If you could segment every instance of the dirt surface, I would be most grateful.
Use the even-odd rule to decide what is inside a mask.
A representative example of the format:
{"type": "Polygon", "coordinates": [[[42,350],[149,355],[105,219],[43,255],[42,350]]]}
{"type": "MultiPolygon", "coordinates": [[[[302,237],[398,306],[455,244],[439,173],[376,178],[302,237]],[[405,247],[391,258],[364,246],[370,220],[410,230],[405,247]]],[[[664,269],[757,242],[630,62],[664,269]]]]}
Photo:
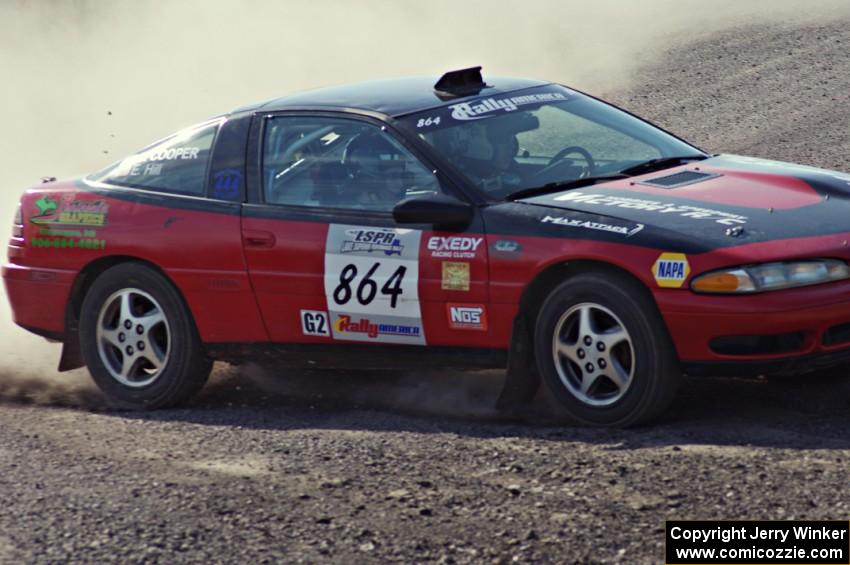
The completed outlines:
{"type": "MultiPolygon", "coordinates": [[[[496,371],[470,374],[376,374],[313,373],[270,375],[254,368],[221,367],[198,399],[185,409],[140,414],[109,412],[83,372],[59,377],[61,387],[19,377],[0,380],[0,562],[335,562],[339,563],[456,562],[661,563],[665,518],[741,519],[848,518],[850,511],[846,480],[850,466],[850,380],[839,376],[778,382],[719,379],[688,380],[667,419],[656,427],[617,432],[553,427],[541,417],[509,421],[491,411],[503,375],[496,371]]],[[[847,20],[820,26],[741,28],[692,40],[671,49],[658,67],[646,68],[630,91],[601,94],[712,151],[742,153],[850,170],[850,27],[847,20]]]]}

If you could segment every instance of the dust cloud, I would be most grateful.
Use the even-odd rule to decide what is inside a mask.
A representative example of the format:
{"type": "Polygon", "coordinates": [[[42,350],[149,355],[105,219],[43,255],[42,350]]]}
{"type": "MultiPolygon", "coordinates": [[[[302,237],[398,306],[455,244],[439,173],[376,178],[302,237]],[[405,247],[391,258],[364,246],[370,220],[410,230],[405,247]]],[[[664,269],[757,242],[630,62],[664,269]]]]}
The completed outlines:
{"type": "MultiPolygon", "coordinates": [[[[511,75],[545,78],[601,94],[633,84],[643,68],[661,56],[673,57],[685,42],[731,26],[759,24],[783,25],[850,12],[850,4],[844,0],[713,0],[645,0],[641,2],[548,0],[521,4],[491,0],[414,2],[396,0],[284,2],[268,0],[225,1],[221,0],[0,0],[0,67],[4,81],[0,102],[4,112],[0,142],[0,221],[11,218],[20,192],[43,176],[66,177],[91,172],[176,129],[245,104],[305,88],[395,76],[436,75],[448,69],[481,64],[486,76],[511,75]]],[[[59,349],[12,325],[5,296],[0,296],[0,399],[20,396],[29,387],[46,394],[52,381],[85,393],[89,386],[82,370],[69,377],[55,375],[59,349]]]]}

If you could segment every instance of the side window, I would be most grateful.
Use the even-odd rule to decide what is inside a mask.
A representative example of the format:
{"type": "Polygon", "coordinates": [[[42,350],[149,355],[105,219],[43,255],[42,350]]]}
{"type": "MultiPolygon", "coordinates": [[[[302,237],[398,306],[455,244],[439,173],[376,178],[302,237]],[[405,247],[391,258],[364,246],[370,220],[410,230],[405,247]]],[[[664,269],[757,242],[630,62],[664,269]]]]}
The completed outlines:
{"type": "Polygon", "coordinates": [[[390,211],[397,202],[411,195],[441,192],[437,178],[395,139],[374,125],[350,119],[315,117],[287,117],[270,118],[266,124],[263,157],[264,198],[267,203],[297,206],[390,211]]]}
{"type": "Polygon", "coordinates": [[[210,152],[220,121],[187,129],[158,142],[94,175],[91,179],[123,186],[147,189],[187,195],[203,195],[206,182],[206,175],[210,152]]]}

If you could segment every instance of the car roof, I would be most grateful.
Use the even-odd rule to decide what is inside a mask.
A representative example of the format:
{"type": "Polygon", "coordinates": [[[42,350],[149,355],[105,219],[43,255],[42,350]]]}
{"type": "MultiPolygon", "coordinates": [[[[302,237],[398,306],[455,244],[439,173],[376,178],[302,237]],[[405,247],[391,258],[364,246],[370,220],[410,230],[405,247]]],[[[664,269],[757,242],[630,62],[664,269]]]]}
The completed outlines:
{"type": "Polygon", "coordinates": [[[239,108],[233,112],[262,111],[279,111],[298,108],[333,109],[337,110],[354,109],[373,112],[395,117],[482,96],[492,96],[526,88],[550,84],[550,82],[518,78],[494,77],[487,79],[487,86],[471,96],[461,96],[453,98],[441,98],[435,93],[434,85],[440,77],[415,77],[373,81],[302,91],[268,101],[239,108]]]}

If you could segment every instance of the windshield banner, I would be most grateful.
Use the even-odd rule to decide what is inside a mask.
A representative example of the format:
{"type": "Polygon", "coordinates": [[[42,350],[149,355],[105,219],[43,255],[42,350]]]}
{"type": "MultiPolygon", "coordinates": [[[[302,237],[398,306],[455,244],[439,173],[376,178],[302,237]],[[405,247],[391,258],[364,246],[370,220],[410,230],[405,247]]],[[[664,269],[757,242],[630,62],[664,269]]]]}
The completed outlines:
{"type": "Polygon", "coordinates": [[[575,95],[565,88],[556,85],[534,88],[518,92],[489,96],[483,96],[475,99],[449,104],[402,118],[402,120],[417,131],[427,131],[453,126],[459,123],[486,119],[520,110],[532,110],[544,105],[570,100],[575,95]]]}

